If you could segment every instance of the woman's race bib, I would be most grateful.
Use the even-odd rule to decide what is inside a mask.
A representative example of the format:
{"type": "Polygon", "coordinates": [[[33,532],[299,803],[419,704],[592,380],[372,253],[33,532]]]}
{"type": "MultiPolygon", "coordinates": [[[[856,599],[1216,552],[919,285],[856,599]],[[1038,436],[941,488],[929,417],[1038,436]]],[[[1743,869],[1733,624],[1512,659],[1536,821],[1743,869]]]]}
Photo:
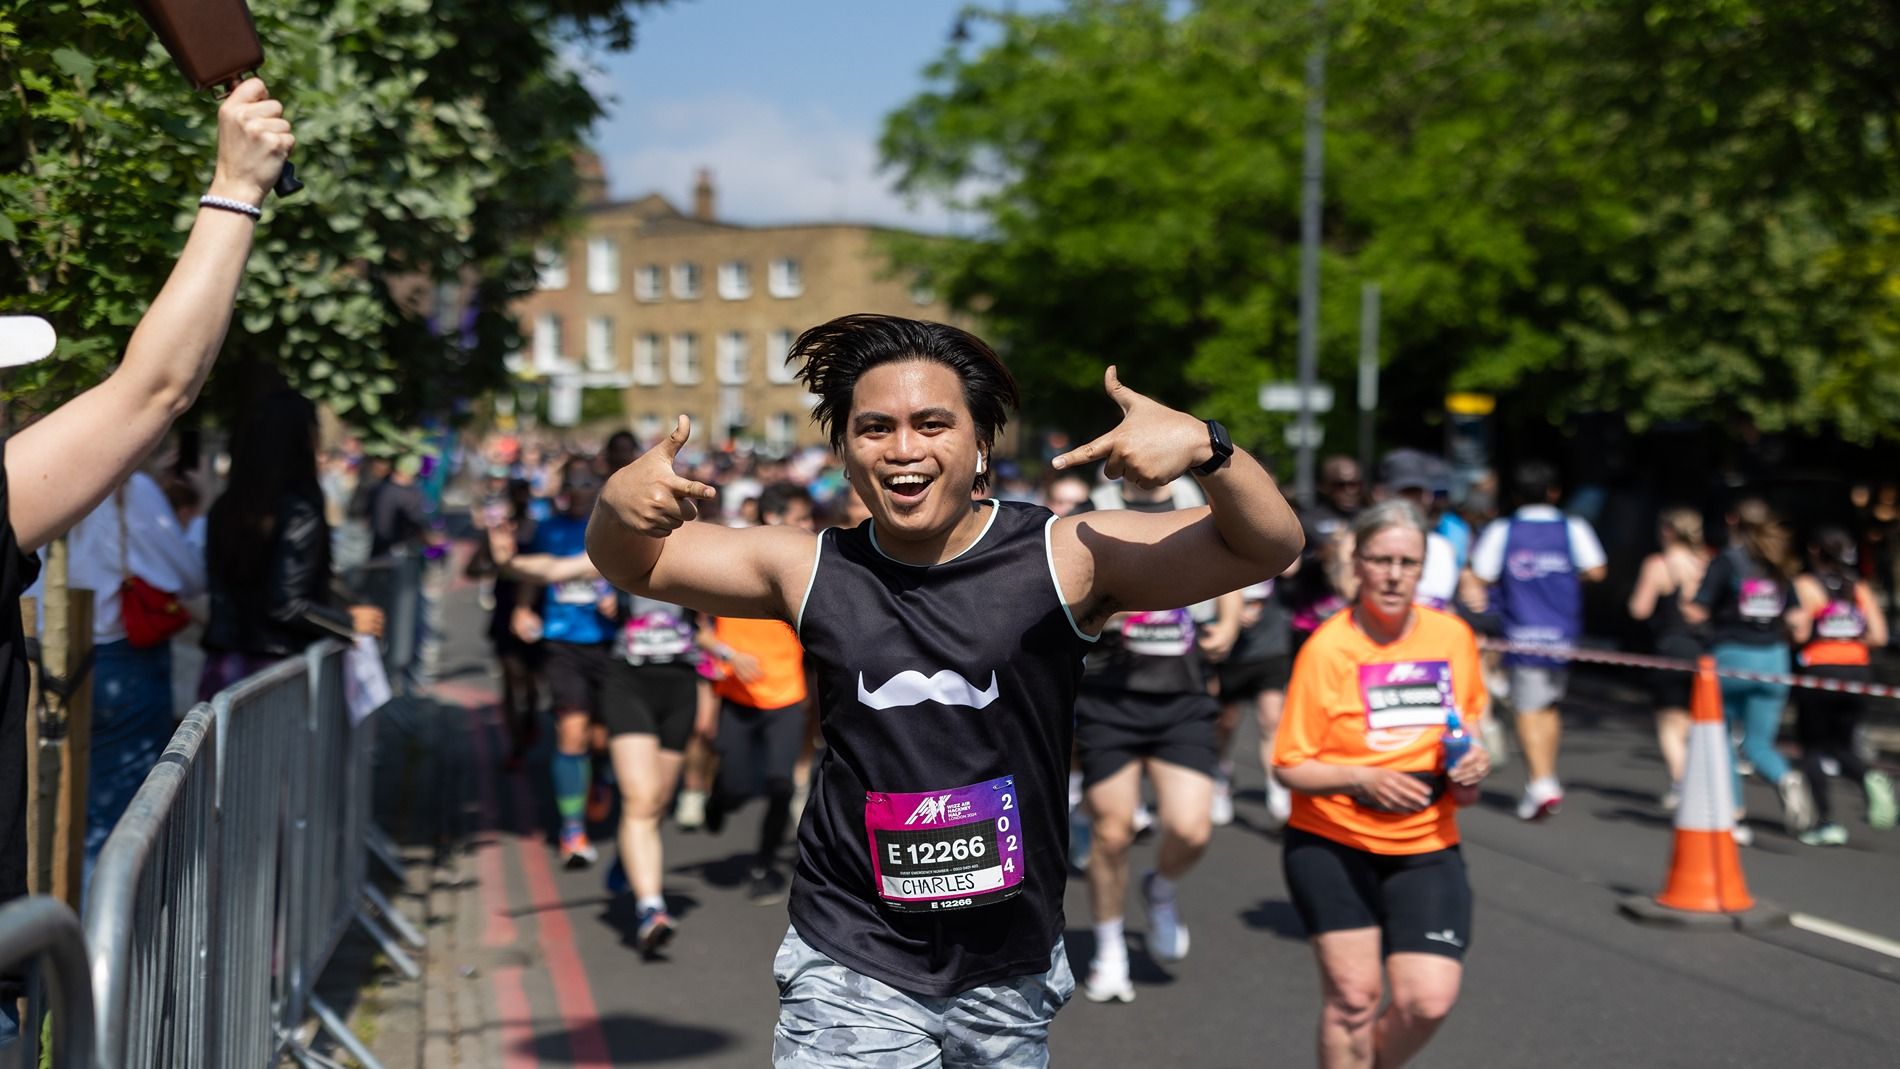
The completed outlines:
{"type": "Polygon", "coordinates": [[[1780,583],[1770,578],[1741,579],[1738,600],[1738,612],[1743,619],[1755,622],[1766,622],[1781,619],[1786,607],[1785,592],[1780,583]]]}
{"type": "Polygon", "coordinates": [[[1366,733],[1402,728],[1443,727],[1447,722],[1447,715],[1455,706],[1449,661],[1435,660],[1361,665],[1359,669],[1360,690],[1366,713],[1366,733]]]}
{"type": "Polygon", "coordinates": [[[1837,600],[1831,601],[1820,610],[1815,617],[1814,632],[1817,638],[1844,641],[1855,641],[1863,638],[1867,630],[1866,619],[1856,604],[1837,600]]]}
{"type": "Polygon", "coordinates": [[[910,793],[867,792],[865,822],[876,892],[887,908],[908,913],[958,909],[992,904],[1012,897],[1021,891],[1024,857],[1013,776],[938,792],[910,793]]]}
{"type": "Polygon", "coordinates": [[[601,588],[604,584],[592,579],[577,579],[561,582],[553,587],[553,598],[556,603],[568,605],[594,605],[605,592],[601,588]]]}
{"type": "Polygon", "coordinates": [[[676,614],[668,611],[650,611],[630,618],[621,630],[621,653],[631,664],[668,663],[685,658],[694,652],[693,632],[690,626],[676,614]]]}

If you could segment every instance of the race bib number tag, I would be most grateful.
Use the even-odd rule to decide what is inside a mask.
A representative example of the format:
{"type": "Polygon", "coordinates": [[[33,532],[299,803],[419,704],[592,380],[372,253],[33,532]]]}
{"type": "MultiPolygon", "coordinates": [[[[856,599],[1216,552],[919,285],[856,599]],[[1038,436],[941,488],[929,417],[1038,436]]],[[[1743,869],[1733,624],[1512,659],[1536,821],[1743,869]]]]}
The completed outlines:
{"type": "Polygon", "coordinates": [[[1861,639],[1867,633],[1866,620],[1857,606],[1841,602],[1831,602],[1820,611],[1815,618],[1814,631],[1817,636],[1824,639],[1851,641],[1861,639]]]}
{"type": "Polygon", "coordinates": [[[560,583],[553,588],[554,599],[557,603],[567,605],[591,605],[597,602],[601,595],[594,580],[569,580],[560,583]]]}
{"type": "Polygon", "coordinates": [[[1447,714],[1454,706],[1451,672],[1448,661],[1409,661],[1404,662],[1362,665],[1359,669],[1360,689],[1366,712],[1368,733],[1398,728],[1443,727],[1447,722],[1447,714]]]}
{"type": "Polygon", "coordinates": [[[1130,614],[1121,625],[1121,638],[1124,649],[1133,654],[1161,657],[1175,657],[1184,656],[1193,649],[1197,635],[1193,617],[1187,609],[1176,609],[1157,612],[1143,612],[1130,614]]]}
{"type": "Polygon", "coordinates": [[[1014,777],[1004,777],[946,791],[919,793],[866,793],[865,823],[877,893],[887,908],[905,912],[928,912],[985,906],[1013,897],[1022,889],[1024,858],[1014,777]]]}
{"type": "Polygon", "coordinates": [[[1785,598],[1780,584],[1771,578],[1745,579],[1740,583],[1739,616],[1752,621],[1770,621],[1780,618],[1785,608],[1785,598]]]}

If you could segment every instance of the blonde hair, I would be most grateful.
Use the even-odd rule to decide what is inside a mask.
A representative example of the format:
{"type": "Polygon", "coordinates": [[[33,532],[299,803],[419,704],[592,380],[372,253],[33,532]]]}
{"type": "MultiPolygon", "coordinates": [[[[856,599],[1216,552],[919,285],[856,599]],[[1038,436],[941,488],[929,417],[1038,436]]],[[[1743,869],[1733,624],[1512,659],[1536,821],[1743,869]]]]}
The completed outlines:
{"type": "Polygon", "coordinates": [[[1660,527],[1680,544],[1692,550],[1701,551],[1705,544],[1705,538],[1702,517],[1696,510],[1683,507],[1675,507],[1663,511],[1659,518],[1660,527]]]}
{"type": "Polygon", "coordinates": [[[1734,510],[1737,541],[1755,561],[1786,579],[1793,579],[1801,569],[1793,553],[1793,539],[1791,533],[1774,510],[1761,498],[1749,497],[1739,502],[1734,510]]]}

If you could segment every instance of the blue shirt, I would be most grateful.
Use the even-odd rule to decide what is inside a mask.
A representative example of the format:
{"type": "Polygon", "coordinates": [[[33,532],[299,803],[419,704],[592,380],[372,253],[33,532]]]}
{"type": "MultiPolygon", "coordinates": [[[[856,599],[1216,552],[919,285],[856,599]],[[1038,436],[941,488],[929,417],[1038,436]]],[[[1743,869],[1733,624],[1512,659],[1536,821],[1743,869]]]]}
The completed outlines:
{"type": "MultiPolygon", "coordinates": [[[[548,641],[579,645],[603,644],[613,633],[613,622],[599,613],[597,606],[601,596],[612,591],[603,581],[588,579],[570,581],[546,586],[542,596],[543,638],[548,641]]],[[[539,524],[524,553],[571,557],[585,553],[586,520],[555,514],[539,524]]]]}

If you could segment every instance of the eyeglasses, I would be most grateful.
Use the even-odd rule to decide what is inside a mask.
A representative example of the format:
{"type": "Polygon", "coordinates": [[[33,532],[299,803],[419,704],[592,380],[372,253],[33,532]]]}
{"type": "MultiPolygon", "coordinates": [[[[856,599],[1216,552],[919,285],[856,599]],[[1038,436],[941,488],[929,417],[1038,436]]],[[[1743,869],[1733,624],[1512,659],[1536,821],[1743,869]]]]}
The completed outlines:
{"type": "Polygon", "coordinates": [[[1403,575],[1415,574],[1421,571],[1424,563],[1422,559],[1416,558],[1387,556],[1371,557],[1357,554],[1357,559],[1372,571],[1396,571],[1403,575]]]}

